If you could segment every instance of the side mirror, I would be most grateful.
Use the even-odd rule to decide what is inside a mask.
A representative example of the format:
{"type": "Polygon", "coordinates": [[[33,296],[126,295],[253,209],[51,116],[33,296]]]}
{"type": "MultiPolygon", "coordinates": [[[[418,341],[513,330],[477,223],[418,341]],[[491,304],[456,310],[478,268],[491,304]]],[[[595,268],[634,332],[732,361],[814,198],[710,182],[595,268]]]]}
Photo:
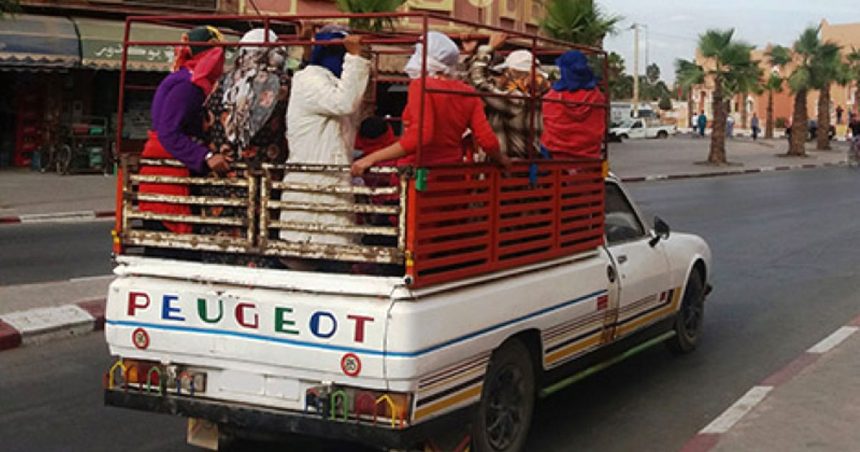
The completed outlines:
{"type": "Polygon", "coordinates": [[[659,217],[655,216],[654,221],[654,237],[649,241],[649,245],[653,247],[662,239],[665,240],[670,236],[670,228],[668,224],[663,220],[659,217]]]}

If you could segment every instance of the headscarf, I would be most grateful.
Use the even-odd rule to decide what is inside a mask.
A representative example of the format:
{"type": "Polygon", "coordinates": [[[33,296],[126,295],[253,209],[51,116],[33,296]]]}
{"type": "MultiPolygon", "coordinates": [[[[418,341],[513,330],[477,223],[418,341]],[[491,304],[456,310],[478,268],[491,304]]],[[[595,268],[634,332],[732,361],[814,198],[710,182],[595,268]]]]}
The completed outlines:
{"type": "MultiPolygon", "coordinates": [[[[225,57],[223,48],[203,45],[186,44],[175,48],[174,52],[175,56],[173,67],[173,72],[184,67],[191,73],[191,82],[202,89],[205,95],[209,95],[218,79],[222,76],[225,57]]],[[[186,43],[196,43],[223,42],[223,36],[216,28],[209,26],[201,26],[193,29],[183,34],[182,41],[186,43]]]]}
{"type": "MultiPolygon", "coordinates": [[[[335,76],[339,78],[342,72],[344,58],[346,51],[345,47],[338,45],[331,45],[325,46],[317,45],[312,48],[309,64],[321,66],[329,70],[335,76]]],[[[348,30],[344,27],[337,25],[325,25],[314,37],[314,41],[322,41],[341,40],[348,36],[348,30]]]]}
{"type": "MultiPolygon", "coordinates": [[[[221,119],[226,137],[229,142],[237,144],[240,150],[249,148],[252,140],[259,130],[266,125],[277,104],[281,86],[281,82],[286,70],[287,50],[282,47],[248,47],[241,47],[233,68],[223,79],[223,93],[222,102],[226,117],[221,119]]],[[[240,43],[262,43],[266,41],[265,29],[255,29],[248,32],[240,39],[240,43]]],[[[270,30],[268,36],[268,42],[277,42],[278,36],[270,30]]]]}
{"type": "Polygon", "coordinates": [[[553,89],[557,91],[568,91],[589,90],[594,89],[597,85],[597,80],[593,72],[589,66],[586,57],[582,52],[575,50],[571,50],[566,52],[556,59],[556,63],[560,70],[561,78],[552,85],[553,89]]]}
{"type": "MultiPolygon", "coordinates": [[[[459,49],[455,43],[447,36],[439,32],[433,31],[427,32],[427,46],[428,50],[426,67],[427,75],[433,76],[439,73],[450,74],[454,72],[459,60],[459,49]]],[[[422,73],[423,43],[417,43],[413,54],[407,63],[404,70],[413,79],[420,78],[422,73]]]]}

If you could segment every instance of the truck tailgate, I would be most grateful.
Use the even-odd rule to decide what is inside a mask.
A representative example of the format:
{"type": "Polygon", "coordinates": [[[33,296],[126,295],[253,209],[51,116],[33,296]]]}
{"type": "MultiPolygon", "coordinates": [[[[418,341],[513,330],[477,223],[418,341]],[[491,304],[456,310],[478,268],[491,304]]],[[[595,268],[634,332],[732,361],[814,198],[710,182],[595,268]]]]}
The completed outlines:
{"type": "Polygon", "coordinates": [[[260,375],[287,375],[312,381],[338,381],[375,380],[384,378],[383,363],[386,315],[390,304],[389,297],[351,296],[341,293],[328,294],[255,287],[138,275],[120,275],[110,286],[106,314],[106,337],[111,353],[123,357],[250,372],[260,375]]]}

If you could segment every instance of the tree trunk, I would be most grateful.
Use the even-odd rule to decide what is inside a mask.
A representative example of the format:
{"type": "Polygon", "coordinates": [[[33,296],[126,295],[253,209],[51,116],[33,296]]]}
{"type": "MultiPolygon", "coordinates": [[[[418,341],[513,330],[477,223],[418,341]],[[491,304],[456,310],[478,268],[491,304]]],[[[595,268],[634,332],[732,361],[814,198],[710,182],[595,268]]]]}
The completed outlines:
{"type": "Polygon", "coordinates": [[[799,90],[795,95],[794,110],[792,117],[791,136],[789,149],[787,155],[792,156],[805,156],[805,144],[808,132],[807,121],[807,89],[799,90]]]}
{"type": "Polygon", "coordinates": [[[860,81],[856,82],[854,83],[856,83],[855,92],[855,100],[853,108],[855,114],[860,114],[860,81]]]}
{"type": "Polygon", "coordinates": [[[829,137],[830,117],[830,102],[831,98],[830,91],[831,83],[826,83],[819,93],[818,108],[818,125],[816,135],[817,133],[817,150],[831,150],[829,137]]]}
{"type": "Polygon", "coordinates": [[[768,95],[766,117],[766,122],[765,139],[772,139],[774,135],[774,119],[773,115],[774,111],[774,94],[773,90],[769,90],[768,95]]]}
{"type": "Polygon", "coordinates": [[[747,98],[747,93],[741,93],[740,96],[739,110],[741,118],[740,119],[741,125],[740,123],[740,128],[744,129],[748,129],[748,114],[746,98],[747,98]]]}
{"type": "MultiPolygon", "coordinates": [[[[694,111],[694,103],[692,95],[692,89],[691,87],[687,94],[688,122],[692,121],[692,118],[695,112],[694,111]]],[[[697,124],[691,124],[692,127],[695,128],[697,124]]]]}
{"type": "Polygon", "coordinates": [[[714,113],[710,151],[707,162],[713,164],[727,164],[725,147],[726,137],[726,103],[723,99],[721,80],[715,80],[715,88],[713,93],[712,102],[714,113]]]}

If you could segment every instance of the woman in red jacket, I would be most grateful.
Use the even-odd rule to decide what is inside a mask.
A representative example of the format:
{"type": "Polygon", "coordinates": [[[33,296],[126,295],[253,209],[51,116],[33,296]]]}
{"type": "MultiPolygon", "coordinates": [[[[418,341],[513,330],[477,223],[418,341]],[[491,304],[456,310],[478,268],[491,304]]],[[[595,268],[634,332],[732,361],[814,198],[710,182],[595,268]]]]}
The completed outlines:
{"type": "Polygon", "coordinates": [[[561,78],[552,85],[552,90],[544,96],[543,109],[544,128],[541,140],[542,152],[545,156],[555,159],[590,158],[600,158],[602,145],[606,131],[606,98],[599,88],[595,77],[588,64],[586,57],[580,52],[575,50],[564,53],[556,61],[561,73],[561,78]]]}
{"type": "Polygon", "coordinates": [[[462,92],[466,95],[450,93],[429,92],[424,94],[423,122],[421,112],[422,43],[418,44],[405,69],[412,79],[408,89],[407,104],[403,114],[405,130],[400,140],[355,162],[352,167],[353,175],[360,175],[377,162],[400,158],[398,164],[424,164],[463,163],[462,136],[470,128],[477,142],[488,156],[503,165],[508,165],[508,158],[500,152],[499,142],[487,120],[480,98],[467,95],[475,92],[473,88],[452,76],[458,63],[459,49],[453,41],[442,33],[432,31],[428,33],[425,87],[435,89],[462,92]],[[420,143],[421,151],[421,161],[416,162],[415,155],[420,143]]]}

